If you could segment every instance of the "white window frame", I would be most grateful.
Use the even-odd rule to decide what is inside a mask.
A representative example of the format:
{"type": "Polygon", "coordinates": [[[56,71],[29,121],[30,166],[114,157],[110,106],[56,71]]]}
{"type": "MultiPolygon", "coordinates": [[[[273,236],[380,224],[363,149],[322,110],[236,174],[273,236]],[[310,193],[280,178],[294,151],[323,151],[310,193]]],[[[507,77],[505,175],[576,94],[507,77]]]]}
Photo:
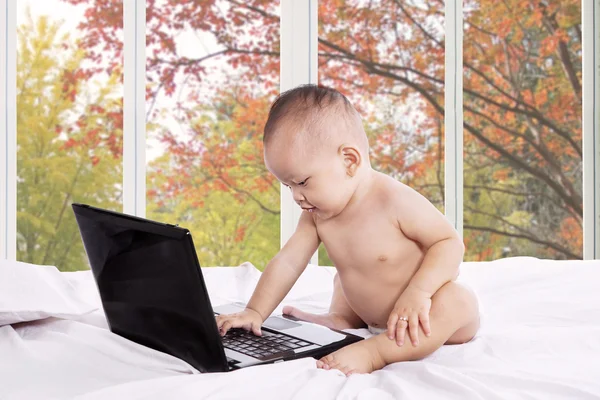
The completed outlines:
{"type": "MultiPolygon", "coordinates": [[[[317,35],[318,19],[317,0],[300,1],[296,0],[281,0],[280,47],[280,93],[302,84],[318,84],[318,39],[317,35]]],[[[302,212],[300,207],[296,204],[289,189],[280,183],[281,203],[280,238],[281,248],[287,242],[294,232],[302,212]]],[[[310,264],[318,265],[318,250],[311,258],[310,264]]]]}
{"type": "MultiPolygon", "coordinates": [[[[146,204],[146,183],[145,66],[146,0],[124,0],[124,73],[123,212],[144,217],[146,204]]],[[[582,0],[583,77],[583,181],[584,259],[600,259],[600,22],[600,0],[582,0]]],[[[15,0],[0,0],[0,259],[15,260],[17,239],[16,220],[17,211],[16,118],[16,6],[15,0]]],[[[462,237],[463,227],[463,134],[462,37],[463,17],[461,0],[447,0],[445,6],[446,53],[445,72],[445,214],[462,237]]],[[[281,91],[306,83],[317,83],[318,63],[318,23],[317,0],[281,0],[281,91]]],[[[301,211],[286,188],[281,185],[281,247],[287,242],[295,230],[301,211]]],[[[318,254],[314,253],[310,263],[318,264],[318,254]]]]}
{"type": "Polygon", "coordinates": [[[0,259],[16,260],[17,231],[16,226],[16,198],[17,194],[16,175],[16,59],[16,5],[14,0],[0,0],[0,259]]]}
{"type": "Polygon", "coordinates": [[[145,99],[146,73],[146,0],[123,0],[124,52],[124,88],[123,111],[123,212],[140,217],[145,217],[146,207],[146,129],[145,112],[146,108],[145,99]]]}
{"type": "Polygon", "coordinates": [[[583,220],[584,260],[600,259],[600,0],[582,0],[582,35],[583,47],[582,51],[583,69],[582,79],[583,85],[582,101],[583,157],[583,220]]]}
{"type": "Polygon", "coordinates": [[[444,147],[445,165],[444,169],[445,173],[445,200],[444,211],[445,215],[462,239],[463,236],[463,78],[463,13],[462,0],[445,0],[445,56],[444,117],[445,142],[444,147]]]}

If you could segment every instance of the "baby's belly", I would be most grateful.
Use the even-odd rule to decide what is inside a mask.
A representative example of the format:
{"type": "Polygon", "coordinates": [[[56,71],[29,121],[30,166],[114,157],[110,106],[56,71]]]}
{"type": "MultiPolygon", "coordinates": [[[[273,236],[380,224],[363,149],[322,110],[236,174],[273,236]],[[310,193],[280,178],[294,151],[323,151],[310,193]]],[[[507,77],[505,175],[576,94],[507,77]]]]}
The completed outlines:
{"type": "Polygon", "coordinates": [[[338,268],[338,273],[347,302],[354,311],[367,325],[384,328],[396,302],[409,283],[420,264],[421,258],[416,261],[399,263],[395,266],[389,265],[382,268],[379,264],[364,268],[338,268]]]}

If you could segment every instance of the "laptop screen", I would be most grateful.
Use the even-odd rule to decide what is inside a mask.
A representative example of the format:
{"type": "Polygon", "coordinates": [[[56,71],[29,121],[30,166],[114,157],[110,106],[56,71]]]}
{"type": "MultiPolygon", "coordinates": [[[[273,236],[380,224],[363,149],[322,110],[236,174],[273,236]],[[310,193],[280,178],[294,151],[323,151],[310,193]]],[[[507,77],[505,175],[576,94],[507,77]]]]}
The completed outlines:
{"type": "Polygon", "coordinates": [[[167,353],[184,360],[202,372],[227,371],[227,363],[211,305],[189,231],[142,219],[74,203],[73,208],[93,274],[97,284],[105,313],[110,327],[113,332],[140,344],[167,353]]]}

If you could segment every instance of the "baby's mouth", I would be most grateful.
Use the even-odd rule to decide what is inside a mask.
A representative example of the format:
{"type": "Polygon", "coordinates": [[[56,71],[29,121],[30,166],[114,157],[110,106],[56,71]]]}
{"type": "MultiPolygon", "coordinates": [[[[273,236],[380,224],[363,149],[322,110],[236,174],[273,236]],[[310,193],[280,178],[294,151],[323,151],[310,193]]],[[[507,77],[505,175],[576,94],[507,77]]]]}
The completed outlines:
{"type": "Polygon", "coordinates": [[[303,210],[307,211],[312,213],[313,211],[314,213],[315,207],[310,207],[312,208],[303,208],[303,210]]]}

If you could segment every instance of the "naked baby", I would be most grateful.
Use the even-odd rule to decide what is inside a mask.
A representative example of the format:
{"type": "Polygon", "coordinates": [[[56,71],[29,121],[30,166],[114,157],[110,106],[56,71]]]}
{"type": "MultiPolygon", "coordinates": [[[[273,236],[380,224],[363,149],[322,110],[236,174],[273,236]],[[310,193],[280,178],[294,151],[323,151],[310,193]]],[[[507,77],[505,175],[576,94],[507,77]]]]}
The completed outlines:
{"type": "Polygon", "coordinates": [[[340,370],[347,375],[354,373],[368,373],[395,362],[421,359],[445,344],[460,344],[471,340],[479,329],[479,311],[477,298],[471,290],[455,281],[464,252],[463,242],[451,224],[429,201],[408,186],[372,169],[369,158],[369,144],[359,115],[344,95],[330,88],[307,85],[282,93],[272,106],[264,131],[264,160],[269,171],[292,192],[294,200],[303,210],[295,233],[275,257],[268,263],[245,310],[236,314],[217,316],[217,324],[223,336],[230,328],[245,328],[260,336],[260,327],[286,295],[307,266],[311,256],[322,241],[337,271],[329,313],[320,315],[310,314],[289,306],[284,308],[284,313],[336,329],[368,327],[374,336],[341,349],[317,361],[318,368],[340,370]]]}

